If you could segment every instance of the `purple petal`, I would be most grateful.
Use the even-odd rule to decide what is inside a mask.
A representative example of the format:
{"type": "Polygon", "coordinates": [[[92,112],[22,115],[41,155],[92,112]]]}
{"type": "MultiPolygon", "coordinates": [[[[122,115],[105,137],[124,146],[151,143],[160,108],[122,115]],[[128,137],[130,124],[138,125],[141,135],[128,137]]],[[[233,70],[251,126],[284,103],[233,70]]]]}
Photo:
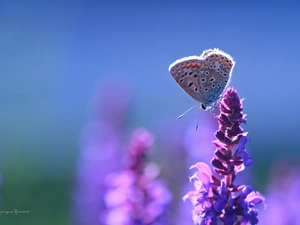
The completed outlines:
{"type": "MultiPolygon", "coordinates": [[[[226,218],[224,222],[225,225],[232,225],[234,223],[236,216],[232,207],[231,205],[229,208],[228,206],[225,210],[225,218],[226,218]]],[[[231,203],[232,205],[232,202],[231,203]]]]}
{"type": "Polygon", "coordinates": [[[224,182],[222,182],[219,196],[217,197],[217,201],[213,204],[214,206],[214,208],[217,212],[221,212],[226,206],[227,201],[226,190],[226,186],[224,182]]]}
{"type": "Polygon", "coordinates": [[[200,215],[201,219],[201,223],[199,224],[208,225],[206,224],[215,225],[219,224],[217,222],[217,216],[215,212],[210,208],[208,208],[200,215]],[[210,223],[207,222],[211,221],[210,222],[210,223]]]}
{"type": "Polygon", "coordinates": [[[190,169],[195,168],[199,169],[198,170],[191,178],[195,178],[199,180],[205,188],[207,192],[208,191],[209,191],[211,184],[211,171],[210,167],[206,164],[201,162],[198,162],[198,163],[190,167],[190,169]]]}
{"type": "Polygon", "coordinates": [[[239,141],[238,147],[238,151],[241,151],[245,149],[245,146],[248,141],[250,141],[250,139],[248,137],[244,136],[242,136],[239,141]]]}
{"type": "Polygon", "coordinates": [[[246,201],[249,202],[250,205],[253,206],[257,205],[263,202],[264,201],[264,197],[257,192],[253,192],[255,191],[251,192],[246,198],[246,201]]]}
{"type": "Polygon", "coordinates": [[[221,161],[215,158],[211,161],[211,164],[215,167],[219,169],[226,170],[226,168],[221,161]]]}
{"type": "Polygon", "coordinates": [[[238,148],[236,154],[243,159],[244,165],[246,166],[250,166],[253,162],[253,160],[250,154],[246,151],[245,146],[248,141],[250,141],[250,139],[248,137],[244,136],[242,136],[239,141],[238,148]]]}
{"type": "Polygon", "coordinates": [[[240,196],[246,196],[243,198],[246,198],[248,194],[249,194],[253,191],[255,190],[250,186],[245,186],[242,190],[242,195],[240,196]]]}
{"type": "Polygon", "coordinates": [[[210,167],[206,164],[202,162],[199,162],[194,165],[190,167],[190,169],[195,168],[196,168],[200,171],[206,174],[208,175],[206,176],[211,176],[211,171],[210,167]]]}
{"type": "Polygon", "coordinates": [[[252,159],[251,155],[247,153],[243,158],[244,164],[246,166],[251,166],[249,165],[253,164],[254,160],[252,159]]]}
{"type": "Polygon", "coordinates": [[[198,178],[202,183],[206,190],[207,191],[209,191],[210,185],[211,187],[210,177],[208,177],[205,173],[199,172],[198,171],[197,176],[198,178]]]}

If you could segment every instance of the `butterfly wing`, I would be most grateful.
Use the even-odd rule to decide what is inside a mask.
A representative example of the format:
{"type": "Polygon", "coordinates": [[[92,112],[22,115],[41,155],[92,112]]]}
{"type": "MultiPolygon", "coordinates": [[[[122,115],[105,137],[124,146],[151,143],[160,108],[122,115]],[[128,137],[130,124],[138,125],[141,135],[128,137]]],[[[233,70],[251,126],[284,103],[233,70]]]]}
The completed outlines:
{"type": "Polygon", "coordinates": [[[171,64],[169,68],[169,71],[176,82],[182,89],[194,99],[202,104],[204,100],[202,91],[200,85],[200,81],[201,73],[205,72],[204,71],[204,69],[203,60],[198,56],[189,56],[191,57],[186,57],[178,60],[171,64]]]}
{"type": "Polygon", "coordinates": [[[235,63],[232,57],[224,52],[218,49],[211,49],[207,51],[204,51],[200,57],[203,61],[204,67],[204,72],[200,78],[200,89],[203,90],[203,94],[204,104],[208,106],[212,105],[218,100],[229,83],[232,75],[232,71],[235,63]]]}
{"type": "Polygon", "coordinates": [[[228,85],[230,81],[232,75],[232,71],[235,63],[232,57],[219,49],[215,48],[204,51],[201,56],[192,56],[183,58],[176,61],[170,65],[169,70],[172,76],[179,86],[188,94],[194,99],[199,102],[203,104],[207,108],[212,107],[221,96],[225,89],[228,85]]]}

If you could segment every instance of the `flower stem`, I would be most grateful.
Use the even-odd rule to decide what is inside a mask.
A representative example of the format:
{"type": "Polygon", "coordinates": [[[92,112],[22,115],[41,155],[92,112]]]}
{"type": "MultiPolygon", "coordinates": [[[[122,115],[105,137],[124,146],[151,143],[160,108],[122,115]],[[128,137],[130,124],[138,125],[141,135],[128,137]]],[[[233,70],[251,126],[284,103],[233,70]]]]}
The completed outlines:
{"type": "MultiPolygon", "coordinates": [[[[225,176],[225,181],[226,187],[231,187],[232,185],[232,173],[230,174],[225,176]]],[[[229,159],[232,157],[232,150],[233,146],[234,145],[230,144],[227,150],[227,153],[229,157],[229,159]]],[[[228,168],[232,167],[231,166],[231,162],[229,161],[227,163],[228,168]]],[[[229,200],[230,193],[231,192],[227,191],[227,196],[229,200]]]]}

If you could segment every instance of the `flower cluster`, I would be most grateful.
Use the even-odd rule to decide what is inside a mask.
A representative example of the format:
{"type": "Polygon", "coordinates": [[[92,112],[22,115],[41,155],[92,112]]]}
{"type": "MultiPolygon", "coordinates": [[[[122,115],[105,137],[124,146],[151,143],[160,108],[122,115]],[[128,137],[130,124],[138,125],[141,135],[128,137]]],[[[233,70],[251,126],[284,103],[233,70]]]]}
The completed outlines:
{"type": "Polygon", "coordinates": [[[109,87],[97,88],[95,95],[92,99],[92,103],[89,112],[88,122],[82,130],[76,182],[74,190],[74,196],[72,208],[72,224],[81,225],[98,225],[103,224],[102,213],[105,209],[104,195],[106,188],[104,181],[107,174],[117,171],[119,158],[119,151],[123,145],[123,138],[126,128],[126,124],[128,120],[128,112],[131,100],[130,93],[124,86],[118,86],[118,94],[109,87]]]}
{"type": "Polygon", "coordinates": [[[171,198],[170,194],[162,181],[156,180],[159,170],[157,166],[153,164],[147,164],[146,161],[147,152],[153,142],[153,138],[146,130],[137,130],[133,135],[131,143],[129,144],[127,160],[128,164],[124,170],[116,174],[110,174],[107,178],[107,182],[110,187],[106,193],[105,199],[108,210],[105,224],[112,225],[127,225],[154,224],[158,225],[166,224],[164,216],[167,204],[170,202],[171,198]]]}
{"type": "Polygon", "coordinates": [[[226,90],[220,105],[220,115],[217,117],[219,125],[219,130],[214,134],[217,140],[213,142],[216,146],[215,155],[211,162],[214,170],[218,175],[214,175],[208,165],[200,162],[191,167],[199,170],[190,178],[194,182],[195,190],[185,195],[183,199],[190,199],[194,207],[193,212],[193,219],[195,224],[206,225],[212,225],[223,224],[227,225],[258,224],[258,211],[253,207],[263,202],[264,198],[250,186],[244,185],[234,185],[234,181],[238,173],[253,163],[253,160],[245,148],[246,144],[249,140],[245,131],[241,128],[241,124],[246,122],[245,117],[242,111],[242,102],[234,89],[230,88],[226,90]]]}

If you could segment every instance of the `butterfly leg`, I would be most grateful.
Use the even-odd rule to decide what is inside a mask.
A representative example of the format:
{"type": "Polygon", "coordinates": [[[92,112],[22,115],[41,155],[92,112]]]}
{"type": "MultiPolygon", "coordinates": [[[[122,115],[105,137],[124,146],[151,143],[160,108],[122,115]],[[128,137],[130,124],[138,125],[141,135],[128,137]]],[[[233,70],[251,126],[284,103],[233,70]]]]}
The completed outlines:
{"type": "Polygon", "coordinates": [[[190,108],[182,114],[176,118],[178,119],[182,118],[185,114],[200,104],[196,104],[198,105],[194,105],[194,106],[190,108]]]}

